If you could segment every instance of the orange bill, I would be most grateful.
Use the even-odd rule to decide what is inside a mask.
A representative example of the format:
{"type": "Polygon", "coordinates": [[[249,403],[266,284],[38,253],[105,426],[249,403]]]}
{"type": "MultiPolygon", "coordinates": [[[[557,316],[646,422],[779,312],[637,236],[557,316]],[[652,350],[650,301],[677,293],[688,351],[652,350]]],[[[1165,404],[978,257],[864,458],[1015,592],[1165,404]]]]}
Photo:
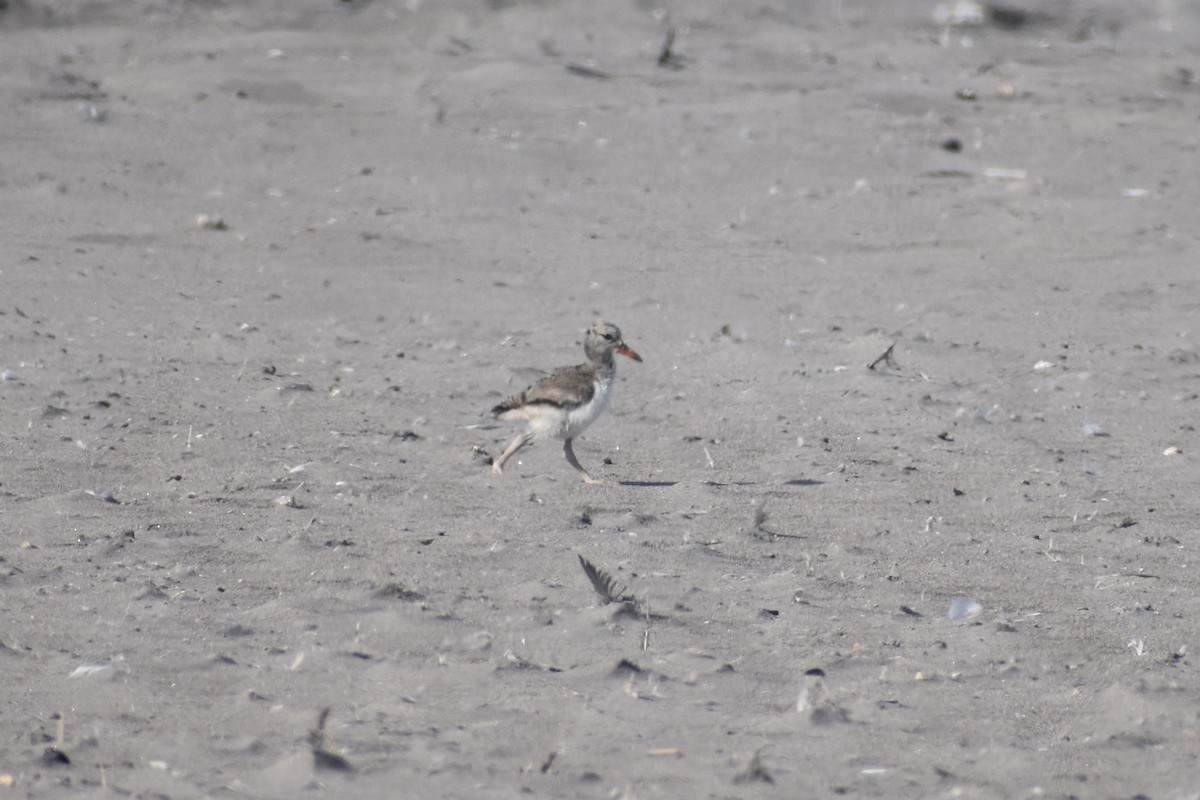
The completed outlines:
{"type": "Polygon", "coordinates": [[[615,351],[635,361],[640,362],[643,360],[638,354],[622,342],[615,346],[615,351]]]}

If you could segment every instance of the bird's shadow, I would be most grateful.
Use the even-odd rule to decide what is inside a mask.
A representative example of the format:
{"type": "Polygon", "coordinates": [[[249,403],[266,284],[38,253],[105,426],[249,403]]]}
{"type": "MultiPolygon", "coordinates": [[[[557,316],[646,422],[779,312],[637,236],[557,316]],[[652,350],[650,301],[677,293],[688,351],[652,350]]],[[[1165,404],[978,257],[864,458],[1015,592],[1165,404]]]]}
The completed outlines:
{"type": "Polygon", "coordinates": [[[619,485],[623,486],[643,488],[652,488],[671,487],[678,484],[674,481],[619,481],[619,485]]]}

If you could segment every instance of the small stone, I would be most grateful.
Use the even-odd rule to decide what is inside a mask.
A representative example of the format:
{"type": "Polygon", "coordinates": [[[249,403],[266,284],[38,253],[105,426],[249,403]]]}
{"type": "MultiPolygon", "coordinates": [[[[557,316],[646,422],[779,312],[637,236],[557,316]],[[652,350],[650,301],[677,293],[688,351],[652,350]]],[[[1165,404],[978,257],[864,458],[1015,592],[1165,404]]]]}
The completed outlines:
{"type": "Polygon", "coordinates": [[[209,230],[226,230],[227,226],[220,214],[215,214],[200,213],[195,218],[195,223],[199,228],[209,230]]]}

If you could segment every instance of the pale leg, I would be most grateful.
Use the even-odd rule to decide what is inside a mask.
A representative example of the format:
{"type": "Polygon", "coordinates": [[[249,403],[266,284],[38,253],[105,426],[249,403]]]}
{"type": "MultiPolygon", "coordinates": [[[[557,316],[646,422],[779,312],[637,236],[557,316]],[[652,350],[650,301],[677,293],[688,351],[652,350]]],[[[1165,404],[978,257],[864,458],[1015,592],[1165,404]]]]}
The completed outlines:
{"type": "Polygon", "coordinates": [[[566,439],[564,443],[564,454],[569,464],[580,472],[581,476],[585,483],[592,484],[600,484],[604,482],[593,478],[579,463],[573,451],[572,443],[572,439],[566,439]]]}
{"type": "Polygon", "coordinates": [[[532,432],[526,432],[517,435],[511,440],[506,449],[498,459],[493,462],[492,469],[493,473],[498,474],[502,474],[503,470],[503,466],[513,455],[532,440],[533,436],[532,432]]]}

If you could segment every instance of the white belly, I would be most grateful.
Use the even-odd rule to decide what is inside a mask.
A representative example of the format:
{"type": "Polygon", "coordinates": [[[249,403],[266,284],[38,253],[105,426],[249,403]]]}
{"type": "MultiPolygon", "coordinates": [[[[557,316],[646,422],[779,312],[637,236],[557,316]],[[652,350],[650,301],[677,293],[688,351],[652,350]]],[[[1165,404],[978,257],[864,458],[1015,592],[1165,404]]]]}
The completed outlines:
{"type": "Polygon", "coordinates": [[[580,434],[601,416],[608,404],[612,383],[597,381],[594,385],[595,390],[592,399],[587,403],[567,413],[563,429],[557,434],[559,438],[574,438],[580,434]]]}

